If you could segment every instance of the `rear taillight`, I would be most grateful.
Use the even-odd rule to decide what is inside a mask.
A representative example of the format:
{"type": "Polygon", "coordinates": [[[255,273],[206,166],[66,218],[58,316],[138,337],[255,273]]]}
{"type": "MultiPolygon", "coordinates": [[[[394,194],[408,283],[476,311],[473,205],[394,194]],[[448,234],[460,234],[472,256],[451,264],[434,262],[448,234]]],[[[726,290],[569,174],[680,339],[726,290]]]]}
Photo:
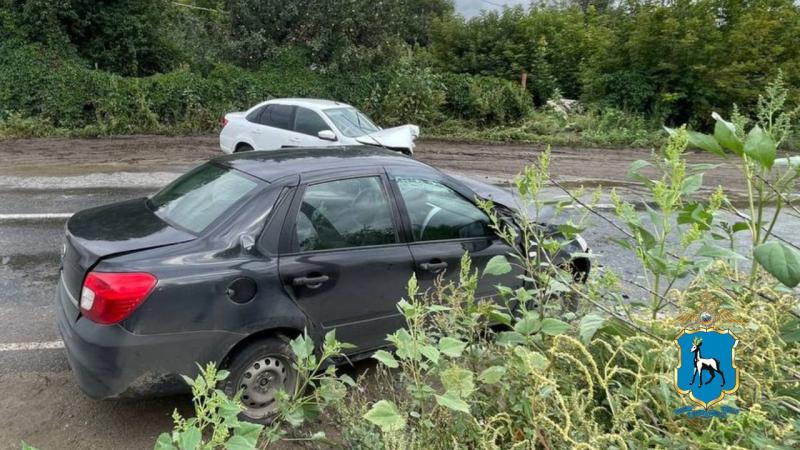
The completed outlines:
{"type": "Polygon", "coordinates": [[[85,279],[80,298],[80,308],[84,316],[95,322],[106,325],[118,323],[128,317],[148,296],[157,283],[157,278],[149,273],[124,273],[90,272],[85,279]]]}
{"type": "Polygon", "coordinates": [[[221,129],[222,128],[223,128],[228,124],[228,120],[227,118],[223,116],[220,120],[221,129]]]}

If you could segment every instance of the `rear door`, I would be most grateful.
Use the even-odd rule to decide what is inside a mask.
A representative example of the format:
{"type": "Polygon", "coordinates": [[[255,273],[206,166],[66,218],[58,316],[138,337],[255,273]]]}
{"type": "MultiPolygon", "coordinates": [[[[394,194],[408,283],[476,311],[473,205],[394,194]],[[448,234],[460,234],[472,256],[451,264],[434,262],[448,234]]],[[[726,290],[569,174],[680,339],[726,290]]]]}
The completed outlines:
{"type": "MultiPolygon", "coordinates": [[[[512,250],[491,230],[488,216],[468,197],[469,193],[449,180],[434,173],[405,172],[401,169],[390,169],[390,178],[408,234],[409,246],[414,259],[416,272],[422,289],[431,287],[437,276],[443,272],[444,279],[458,282],[460,260],[466,251],[470,255],[473,269],[478,268],[482,274],[487,262],[494,256],[507,254],[512,250]]],[[[502,276],[486,276],[480,278],[476,298],[489,298],[495,296],[497,283],[515,289],[524,283],[517,277],[522,271],[514,270],[502,276]]]]}
{"type": "Polygon", "coordinates": [[[293,126],[293,138],[300,146],[309,147],[328,146],[338,144],[336,142],[320,139],[318,133],[324,130],[332,130],[331,126],[324,120],[320,114],[310,109],[297,106],[295,112],[293,126]]]}
{"type": "Polygon", "coordinates": [[[390,201],[387,178],[378,169],[350,173],[346,176],[325,176],[303,181],[295,196],[281,235],[282,247],[279,263],[280,276],[284,287],[315,324],[325,333],[335,328],[338,340],[356,345],[362,351],[384,346],[386,334],[398,329],[404,323],[395,305],[403,295],[408,281],[413,272],[413,261],[408,247],[401,240],[398,232],[399,214],[394,203],[390,201]]]}
{"type": "Polygon", "coordinates": [[[264,107],[259,114],[252,118],[247,119],[253,122],[252,129],[252,136],[253,140],[256,145],[256,150],[274,150],[282,148],[297,146],[299,145],[294,138],[294,134],[292,128],[295,107],[291,105],[273,104],[269,104],[264,107]]]}

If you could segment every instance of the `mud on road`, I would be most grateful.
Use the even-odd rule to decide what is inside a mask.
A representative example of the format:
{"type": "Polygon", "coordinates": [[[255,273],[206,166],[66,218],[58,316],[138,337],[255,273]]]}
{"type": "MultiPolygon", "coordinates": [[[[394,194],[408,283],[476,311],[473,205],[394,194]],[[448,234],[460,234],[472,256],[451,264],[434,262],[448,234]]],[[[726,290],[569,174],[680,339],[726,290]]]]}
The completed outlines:
{"type": "MultiPolygon", "coordinates": [[[[220,154],[217,135],[191,135],[187,136],[130,136],[90,139],[50,138],[0,141],[0,177],[59,177],[92,173],[180,171],[220,154]]],[[[545,147],[540,145],[462,143],[448,141],[422,140],[416,150],[416,158],[439,168],[482,177],[494,181],[509,180],[527,164],[533,163],[545,147]]],[[[616,149],[553,147],[551,171],[553,176],[570,185],[621,187],[636,190],[638,185],[627,180],[626,174],[629,166],[634,160],[650,158],[651,149],[616,149]]],[[[704,184],[709,187],[724,186],[732,195],[744,188],[743,177],[736,167],[711,154],[690,151],[687,158],[690,164],[707,163],[722,164],[706,174],[704,184]]]]}

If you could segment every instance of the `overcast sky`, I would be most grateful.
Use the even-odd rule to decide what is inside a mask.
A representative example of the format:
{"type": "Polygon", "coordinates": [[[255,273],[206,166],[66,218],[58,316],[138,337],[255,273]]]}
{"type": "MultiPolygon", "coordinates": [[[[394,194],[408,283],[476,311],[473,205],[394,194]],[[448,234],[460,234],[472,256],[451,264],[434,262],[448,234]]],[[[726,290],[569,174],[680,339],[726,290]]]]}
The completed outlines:
{"type": "Polygon", "coordinates": [[[527,6],[531,0],[454,0],[456,11],[464,16],[468,18],[479,14],[481,10],[501,10],[504,5],[510,6],[521,5],[527,6]]]}

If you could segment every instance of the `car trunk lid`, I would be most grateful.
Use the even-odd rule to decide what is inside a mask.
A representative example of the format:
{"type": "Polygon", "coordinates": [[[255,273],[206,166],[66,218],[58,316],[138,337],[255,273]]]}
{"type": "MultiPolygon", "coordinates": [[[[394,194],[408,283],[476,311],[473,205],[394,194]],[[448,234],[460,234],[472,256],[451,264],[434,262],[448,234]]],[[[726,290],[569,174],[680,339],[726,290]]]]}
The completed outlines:
{"type": "Polygon", "coordinates": [[[85,275],[101,258],[186,242],[195,239],[194,235],[171,226],[156,215],[147,207],[146,198],[140,198],[82,211],[71,217],[67,224],[64,254],[62,258],[62,276],[68,293],[76,300],[80,298],[80,293],[85,275]]]}

